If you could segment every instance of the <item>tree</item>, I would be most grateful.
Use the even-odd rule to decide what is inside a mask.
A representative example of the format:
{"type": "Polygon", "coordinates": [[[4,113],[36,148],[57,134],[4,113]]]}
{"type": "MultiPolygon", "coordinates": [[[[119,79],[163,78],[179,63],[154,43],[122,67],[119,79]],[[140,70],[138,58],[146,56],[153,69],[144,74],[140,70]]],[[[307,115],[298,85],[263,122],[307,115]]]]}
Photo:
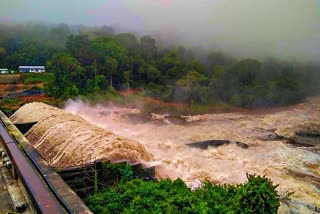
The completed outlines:
{"type": "Polygon", "coordinates": [[[157,53],[157,48],[155,44],[155,39],[150,36],[144,36],[140,39],[140,43],[142,54],[142,55],[146,61],[149,61],[156,57],[157,53]]]}
{"type": "Polygon", "coordinates": [[[99,74],[106,76],[109,80],[112,87],[116,86],[117,87],[119,86],[122,78],[122,74],[120,72],[120,68],[128,69],[127,61],[128,59],[127,54],[127,50],[117,42],[114,38],[108,37],[100,37],[92,40],[91,43],[94,52],[95,60],[97,64],[97,69],[99,74]]]}
{"type": "Polygon", "coordinates": [[[117,42],[114,38],[110,37],[99,37],[97,38],[96,38],[91,41],[91,45],[93,49],[95,57],[96,57],[98,63],[99,63],[103,62],[106,58],[111,57],[117,60],[118,62],[122,63],[127,54],[127,53],[126,49],[117,42]]]}
{"type": "Polygon", "coordinates": [[[0,56],[2,56],[6,54],[6,52],[5,48],[1,47],[0,48],[0,56]]]}
{"type": "Polygon", "coordinates": [[[215,66],[222,65],[222,66],[226,65],[227,59],[226,61],[226,57],[223,53],[219,52],[210,52],[207,58],[207,63],[209,71],[209,76],[210,76],[214,73],[215,69],[214,71],[215,66]]]}
{"type": "Polygon", "coordinates": [[[113,76],[117,73],[118,67],[118,62],[115,58],[109,57],[108,59],[107,57],[105,64],[105,68],[106,72],[110,79],[110,84],[112,88],[113,86],[113,76]]]}
{"type": "Polygon", "coordinates": [[[124,73],[124,77],[126,81],[127,89],[129,90],[130,89],[130,85],[129,84],[132,74],[132,72],[130,71],[125,71],[124,73]]]}
{"type": "Polygon", "coordinates": [[[74,96],[79,95],[84,88],[83,74],[84,70],[81,66],[79,62],[69,54],[65,53],[60,53],[62,54],[57,54],[53,56],[51,60],[47,62],[46,67],[54,73],[54,83],[55,87],[53,90],[56,97],[68,98],[74,96]]]}
{"type": "Polygon", "coordinates": [[[106,90],[108,87],[108,83],[105,77],[106,76],[101,75],[97,75],[95,78],[95,91],[104,90],[106,90]]]}
{"type": "Polygon", "coordinates": [[[5,48],[0,47],[0,64],[5,64],[5,60],[6,52],[5,48]]]}
{"type": "Polygon", "coordinates": [[[94,56],[92,48],[89,40],[88,35],[72,35],[67,38],[66,47],[67,50],[69,54],[70,54],[78,60],[83,67],[87,66],[92,65],[92,64],[94,60],[94,56]]]}
{"type": "Polygon", "coordinates": [[[226,101],[229,96],[231,96],[231,91],[234,87],[234,84],[232,84],[232,76],[228,74],[228,70],[224,67],[226,66],[219,65],[216,65],[214,68],[214,72],[210,79],[209,88],[210,91],[208,92],[210,93],[212,98],[221,100],[226,101]]]}
{"type": "Polygon", "coordinates": [[[187,69],[190,70],[195,70],[202,74],[205,74],[206,68],[199,60],[194,60],[190,61],[187,65],[187,69]]]}
{"type": "Polygon", "coordinates": [[[177,81],[177,85],[187,90],[189,90],[195,85],[200,83],[205,80],[206,80],[206,77],[197,71],[193,70],[192,70],[188,72],[184,77],[177,81]]]}
{"type": "Polygon", "coordinates": [[[251,175],[247,174],[248,181],[243,185],[240,185],[237,192],[235,196],[235,201],[234,206],[236,213],[253,213],[274,214],[278,213],[278,210],[280,206],[280,202],[278,193],[276,189],[279,185],[273,185],[272,181],[264,176],[259,176],[251,175]]]}
{"type": "Polygon", "coordinates": [[[187,49],[181,46],[179,47],[175,50],[176,52],[176,56],[179,61],[186,62],[192,61],[195,57],[194,55],[194,51],[191,49],[187,49]]]}
{"type": "Polygon", "coordinates": [[[258,75],[260,75],[261,68],[262,66],[260,62],[254,59],[246,59],[240,61],[234,65],[232,70],[237,77],[240,84],[241,85],[252,85],[256,79],[258,75]]]}
{"type": "Polygon", "coordinates": [[[208,79],[205,76],[194,70],[191,70],[184,76],[176,82],[176,83],[178,87],[176,90],[175,94],[176,98],[186,101],[191,104],[195,101],[197,101],[201,100],[201,96],[205,95],[197,92],[202,92],[201,86],[200,88],[199,86],[208,79]]]}
{"type": "Polygon", "coordinates": [[[70,30],[69,26],[65,24],[61,24],[57,26],[52,28],[49,33],[48,37],[48,41],[49,45],[54,46],[64,47],[65,44],[71,31],[70,30]]]}
{"type": "Polygon", "coordinates": [[[115,38],[117,41],[131,52],[134,53],[138,53],[139,51],[139,44],[137,39],[134,34],[128,33],[123,33],[116,35],[115,38]]]}
{"type": "Polygon", "coordinates": [[[177,57],[175,52],[170,52],[166,54],[159,60],[158,61],[158,67],[161,71],[164,76],[169,80],[171,80],[175,81],[183,76],[187,70],[185,65],[180,61],[175,57],[177,57]]]}
{"type": "Polygon", "coordinates": [[[161,74],[161,73],[158,69],[151,65],[144,63],[141,66],[140,64],[138,71],[139,77],[141,84],[145,84],[149,82],[155,82],[160,78],[161,74]]]}

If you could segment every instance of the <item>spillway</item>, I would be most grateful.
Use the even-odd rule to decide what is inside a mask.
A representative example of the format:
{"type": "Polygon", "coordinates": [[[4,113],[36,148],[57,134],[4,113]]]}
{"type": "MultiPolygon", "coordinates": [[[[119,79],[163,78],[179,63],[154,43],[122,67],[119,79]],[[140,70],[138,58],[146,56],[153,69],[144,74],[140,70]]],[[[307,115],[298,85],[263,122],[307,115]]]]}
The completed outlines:
{"type": "Polygon", "coordinates": [[[41,103],[31,103],[24,106],[15,113],[12,117],[13,122],[18,123],[38,122],[25,134],[27,138],[46,160],[54,167],[63,167],[80,165],[98,160],[125,161],[132,163],[139,163],[152,160],[152,155],[148,153],[142,145],[136,141],[132,140],[116,135],[112,132],[98,127],[90,123],[81,117],[41,103]]]}

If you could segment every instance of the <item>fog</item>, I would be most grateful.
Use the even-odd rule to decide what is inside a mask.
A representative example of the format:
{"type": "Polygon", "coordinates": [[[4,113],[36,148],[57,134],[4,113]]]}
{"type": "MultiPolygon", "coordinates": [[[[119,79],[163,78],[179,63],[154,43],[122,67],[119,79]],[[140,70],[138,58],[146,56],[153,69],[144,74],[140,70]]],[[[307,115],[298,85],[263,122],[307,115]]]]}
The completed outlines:
{"type": "Polygon", "coordinates": [[[33,0],[1,0],[0,15],[0,21],[6,23],[29,22],[29,21],[49,23],[65,23],[75,25],[81,24],[93,26],[99,26],[103,25],[116,26],[120,29],[135,32],[139,34],[152,34],[165,41],[187,44],[191,46],[206,48],[213,48],[243,57],[275,56],[282,58],[292,58],[314,60],[318,59],[320,55],[320,2],[315,0],[271,0],[267,1],[257,0],[156,0],[141,0],[137,1],[129,0],[93,0],[89,1],[81,0],[70,0],[66,1],[58,0],[53,1],[33,0]]]}

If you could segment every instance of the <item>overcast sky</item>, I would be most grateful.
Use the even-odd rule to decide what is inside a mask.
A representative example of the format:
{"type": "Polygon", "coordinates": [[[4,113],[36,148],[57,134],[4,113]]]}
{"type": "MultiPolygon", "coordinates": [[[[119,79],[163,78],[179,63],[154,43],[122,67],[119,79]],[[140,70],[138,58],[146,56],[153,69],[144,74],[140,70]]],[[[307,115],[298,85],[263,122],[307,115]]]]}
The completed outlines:
{"type": "Polygon", "coordinates": [[[164,38],[206,47],[213,47],[243,56],[264,55],[276,55],[282,57],[293,57],[305,59],[320,59],[320,0],[315,0],[0,0],[0,22],[10,22],[37,21],[56,24],[60,23],[94,25],[115,25],[141,33],[154,33],[161,34],[164,38]]]}

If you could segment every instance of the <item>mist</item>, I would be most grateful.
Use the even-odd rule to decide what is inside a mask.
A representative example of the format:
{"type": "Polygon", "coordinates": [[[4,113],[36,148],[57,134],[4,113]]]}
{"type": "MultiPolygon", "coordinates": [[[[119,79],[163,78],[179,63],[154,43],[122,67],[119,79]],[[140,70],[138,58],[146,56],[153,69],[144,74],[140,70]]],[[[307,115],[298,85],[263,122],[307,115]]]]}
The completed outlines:
{"type": "Polygon", "coordinates": [[[118,30],[134,32],[139,35],[150,34],[162,41],[179,45],[199,47],[203,49],[215,49],[244,58],[249,57],[257,57],[272,56],[282,58],[315,61],[320,57],[320,1],[312,0],[305,1],[297,0],[284,0],[280,1],[272,0],[266,1],[244,0],[240,1],[234,0],[201,0],[197,1],[169,0],[142,0],[138,1],[126,0],[95,0],[91,1],[75,0],[64,1],[60,0],[52,1],[30,0],[1,0],[0,21],[6,23],[37,22],[55,24],[64,23],[72,25],[106,26],[117,26],[118,30]]]}

